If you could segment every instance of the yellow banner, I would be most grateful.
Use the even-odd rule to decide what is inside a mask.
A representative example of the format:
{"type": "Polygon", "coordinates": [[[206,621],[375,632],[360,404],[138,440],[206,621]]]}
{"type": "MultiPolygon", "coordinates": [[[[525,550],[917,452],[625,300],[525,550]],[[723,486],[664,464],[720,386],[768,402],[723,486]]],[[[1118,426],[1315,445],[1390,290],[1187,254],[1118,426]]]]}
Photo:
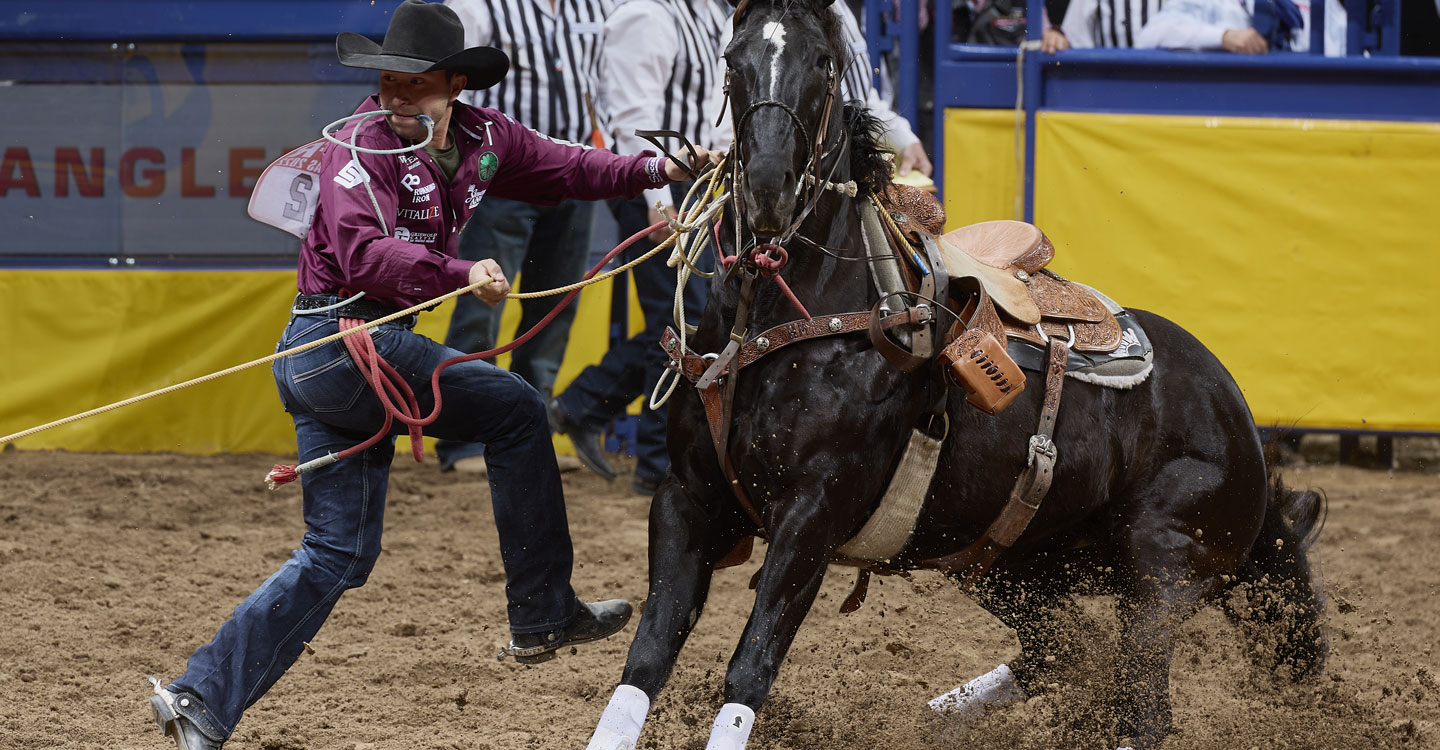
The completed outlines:
{"type": "MultiPolygon", "coordinates": [[[[0,328],[0,384],[0,435],[11,434],[273,354],[295,293],[295,271],[26,271],[0,271],[0,309],[12,324],[0,328]]],[[[253,451],[294,453],[294,432],[277,396],[269,364],[17,440],[18,448],[132,452],[167,451],[198,454],[253,451]]],[[[563,388],[583,367],[598,360],[606,349],[612,281],[589,287],[573,304],[580,304],[557,385],[563,388]]],[[[417,331],[443,342],[454,303],[422,315],[417,331]]],[[[502,322],[502,342],[511,339],[519,319],[519,304],[507,304],[502,322]]],[[[568,452],[568,441],[559,437],[556,444],[568,452]]],[[[640,321],[632,305],[632,321],[640,321]]]]}
{"type": "MultiPolygon", "coordinates": [[[[1017,184],[1022,184],[1023,151],[1017,158],[1016,149],[1017,118],[1014,110],[953,109],[946,110],[943,181],[948,229],[988,220],[1023,218],[1023,205],[1017,208],[1016,197],[1017,184]]],[[[1022,117],[1018,137],[1024,138],[1022,117]]]]}
{"type": "Polygon", "coordinates": [[[1385,431],[1440,431],[1440,399],[1436,386],[1440,349],[1426,343],[1440,321],[1440,243],[1431,211],[1440,189],[1440,124],[1042,112],[1037,123],[1035,216],[1057,247],[1056,271],[1100,288],[1122,304],[1152,310],[1184,326],[1220,357],[1242,387],[1258,424],[1385,431]]]}

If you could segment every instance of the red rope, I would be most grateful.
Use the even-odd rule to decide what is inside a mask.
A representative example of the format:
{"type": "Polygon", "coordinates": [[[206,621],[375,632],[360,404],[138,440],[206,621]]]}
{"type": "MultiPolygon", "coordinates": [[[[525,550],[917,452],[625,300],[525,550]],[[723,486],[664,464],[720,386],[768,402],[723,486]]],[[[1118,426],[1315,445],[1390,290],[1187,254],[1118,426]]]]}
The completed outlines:
{"type": "MultiPolygon", "coordinates": [[[[578,295],[581,288],[570,292],[537,324],[508,344],[489,350],[450,358],[441,362],[432,373],[431,382],[434,404],[432,412],[422,418],[416,397],[400,373],[375,350],[373,339],[368,334],[347,336],[343,339],[351,356],[385,408],[385,422],[380,431],[362,443],[343,450],[337,454],[335,460],[347,458],[370,448],[388,435],[393,422],[397,420],[406,425],[411,439],[412,454],[417,462],[423,462],[422,428],[434,422],[441,412],[442,400],[439,385],[441,373],[451,365],[496,356],[508,352],[526,343],[552,322],[555,317],[578,295]]],[[[615,257],[646,235],[668,225],[663,220],[634,234],[611,251],[586,273],[582,280],[590,279],[615,257]]],[[[265,479],[271,488],[294,481],[298,476],[297,467],[289,465],[276,465],[265,479]]],[[[357,319],[340,318],[340,329],[348,330],[362,324],[357,319]]]]}
{"type": "MultiPolygon", "coordinates": [[[[808,321],[812,318],[808,311],[793,292],[780,272],[788,263],[788,253],[783,246],[771,243],[758,245],[750,251],[750,261],[761,273],[775,282],[798,312],[808,321]]],[[[722,256],[721,264],[727,269],[737,261],[738,256],[722,256]]]]}

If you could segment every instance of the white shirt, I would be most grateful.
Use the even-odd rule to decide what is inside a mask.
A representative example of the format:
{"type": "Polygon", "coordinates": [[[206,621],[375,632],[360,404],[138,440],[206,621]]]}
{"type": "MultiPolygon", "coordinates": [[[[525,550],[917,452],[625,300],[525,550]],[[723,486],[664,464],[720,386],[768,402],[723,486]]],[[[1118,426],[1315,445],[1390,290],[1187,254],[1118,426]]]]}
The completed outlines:
{"type": "Polygon", "coordinates": [[[830,5],[840,19],[852,55],[851,68],[844,77],[841,95],[845,101],[854,100],[863,101],[873,114],[884,126],[884,143],[889,149],[898,153],[919,140],[908,120],[893,110],[889,103],[874,86],[868,48],[865,37],[856,18],[845,1],[841,0],[830,5]],[[859,82],[858,88],[851,80],[857,78],[859,82]]]}
{"type": "MultiPolygon", "coordinates": [[[[553,0],[509,0],[445,0],[464,25],[466,47],[491,46],[503,50],[511,60],[511,68],[505,79],[487,90],[463,92],[461,102],[499,110],[543,134],[578,143],[588,143],[592,125],[586,94],[593,100],[598,92],[599,52],[603,23],[613,0],[553,0]]],[[[597,105],[595,115],[599,125],[604,128],[605,114],[597,105]]]]}
{"type": "MultiPolygon", "coordinates": [[[[1142,48],[1206,50],[1221,50],[1223,34],[1228,30],[1252,28],[1254,0],[1168,0],[1163,9],[1140,34],[1136,46],[1142,48]]],[[[1340,0],[1325,0],[1325,55],[1330,56],[1345,55],[1347,15],[1340,0]]],[[[1309,51],[1310,37],[1308,26],[1310,15],[1310,0],[1294,0],[1304,20],[1304,26],[1292,36],[1291,51],[1304,52],[1309,51]]]]}
{"type": "Polygon", "coordinates": [[[1166,7],[1175,0],[1072,0],[1059,26],[1072,48],[1131,48],[1136,46],[1143,29],[1166,7]]]}
{"type": "MultiPolygon", "coordinates": [[[[713,0],[628,0],[616,4],[604,26],[600,72],[602,107],[609,113],[616,150],[621,154],[636,154],[655,146],[633,134],[634,129],[672,129],[685,134],[695,145],[714,146],[713,122],[717,112],[708,107],[718,100],[716,68],[720,68],[723,30],[729,27],[725,14],[713,0]]],[[[645,190],[646,207],[674,205],[669,187],[645,190]]]]}

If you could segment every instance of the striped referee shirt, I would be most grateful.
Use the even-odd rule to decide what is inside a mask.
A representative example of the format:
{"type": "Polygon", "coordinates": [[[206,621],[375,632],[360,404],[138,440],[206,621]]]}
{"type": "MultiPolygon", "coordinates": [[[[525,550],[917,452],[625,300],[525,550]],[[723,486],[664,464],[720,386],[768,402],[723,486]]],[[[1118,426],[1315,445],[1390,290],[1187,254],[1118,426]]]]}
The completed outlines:
{"type": "MultiPolygon", "coordinates": [[[[477,106],[498,109],[543,134],[578,143],[588,143],[592,128],[585,94],[598,97],[599,50],[605,19],[612,6],[611,0],[499,0],[445,0],[464,24],[466,47],[492,46],[503,50],[511,60],[510,72],[500,83],[486,90],[462,93],[462,101],[477,106]]],[[[600,126],[604,128],[604,111],[595,103],[600,126]]]]}
{"type": "Polygon", "coordinates": [[[1103,47],[1108,48],[1134,48],[1140,33],[1150,19],[1157,15],[1163,5],[1163,0],[1071,0],[1060,28],[1073,48],[1103,47]]]}
{"type": "MultiPolygon", "coordinates": [[[[684,134],[692,143],[713,147],[713,124],[716,113],[706,108],[715,98],[717,81],[724,79],[720,67],[722,30],[727,24],[726,15],[715,0],[619,0],[605,22],[601,65],[601,92],[613,131],[617,151],[622,154],[635,154],[654,146],[632,134],[635,129],[670,129],[684,134]]],[[[646,204],[672,204],[669,189],[646,190],[646,204]]],[[[669,144],[673,153],[679,151],[679,144],[669,144]]]]}

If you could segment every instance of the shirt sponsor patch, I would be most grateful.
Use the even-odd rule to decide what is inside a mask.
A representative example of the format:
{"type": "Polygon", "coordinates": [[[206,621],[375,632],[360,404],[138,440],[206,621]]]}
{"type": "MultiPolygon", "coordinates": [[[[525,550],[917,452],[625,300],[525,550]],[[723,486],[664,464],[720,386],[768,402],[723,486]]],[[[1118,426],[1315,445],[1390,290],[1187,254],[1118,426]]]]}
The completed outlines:
{"type": "Polygon", "coordinates": [[[651,181],[655,183],[662,183],[663,181],[661,170],[664,157],[656,156],[648,159],[645,166],[645,173],[649,176],[651,181]]]}
{"type": "Polygon", "coordinates": [[[421,209],[407,209],[403,208],[398,210],[397,215],[401,218],[413,220],[428,220],[438,218],[440,214],[440,210],[438,206],[430,206],[432,207],[421,209]]]}
{"type": "Polygon", "coordinates": [[[466,202],[467,208],[472,210],[476,208],[483,198],[486,192],[485,190],[478,190],[474,184],[470,184],[467,191],[466,202]]]}
{"type": "Polygon", "coordinates": [[[406,227],[401,226],[397,226],[395,230],[394,237],[403,241],[411,242],[419,244],[432,245],[437,241],[438,233],[415,232],[406,227]]]}
{"type": "Polygon", "coordinates": [[[498,169],[500,162],[499,158],[493,151],[485,151],[479,156],[477,161],[478,177],[479,181],[488,181],[492,179],[498,169]]]}
{"type": "Polygon", "coordinates": [[[411,192],[413,203],[429,202],[431,199],[430,193],[434,191],[436,187],[436,183],[431,183],[423,186],[419,186],[422,180],[421,176],[411,173],[405,175],[401,180],[401,185],[411,192]]]}
{"type": "Polygon", "coordinates": [[[364,182],[368,182],[371,178],[357,160],[353,159],[341,169],[334,178],[334,182],[347,189],[352,188],[364,182]]]}

